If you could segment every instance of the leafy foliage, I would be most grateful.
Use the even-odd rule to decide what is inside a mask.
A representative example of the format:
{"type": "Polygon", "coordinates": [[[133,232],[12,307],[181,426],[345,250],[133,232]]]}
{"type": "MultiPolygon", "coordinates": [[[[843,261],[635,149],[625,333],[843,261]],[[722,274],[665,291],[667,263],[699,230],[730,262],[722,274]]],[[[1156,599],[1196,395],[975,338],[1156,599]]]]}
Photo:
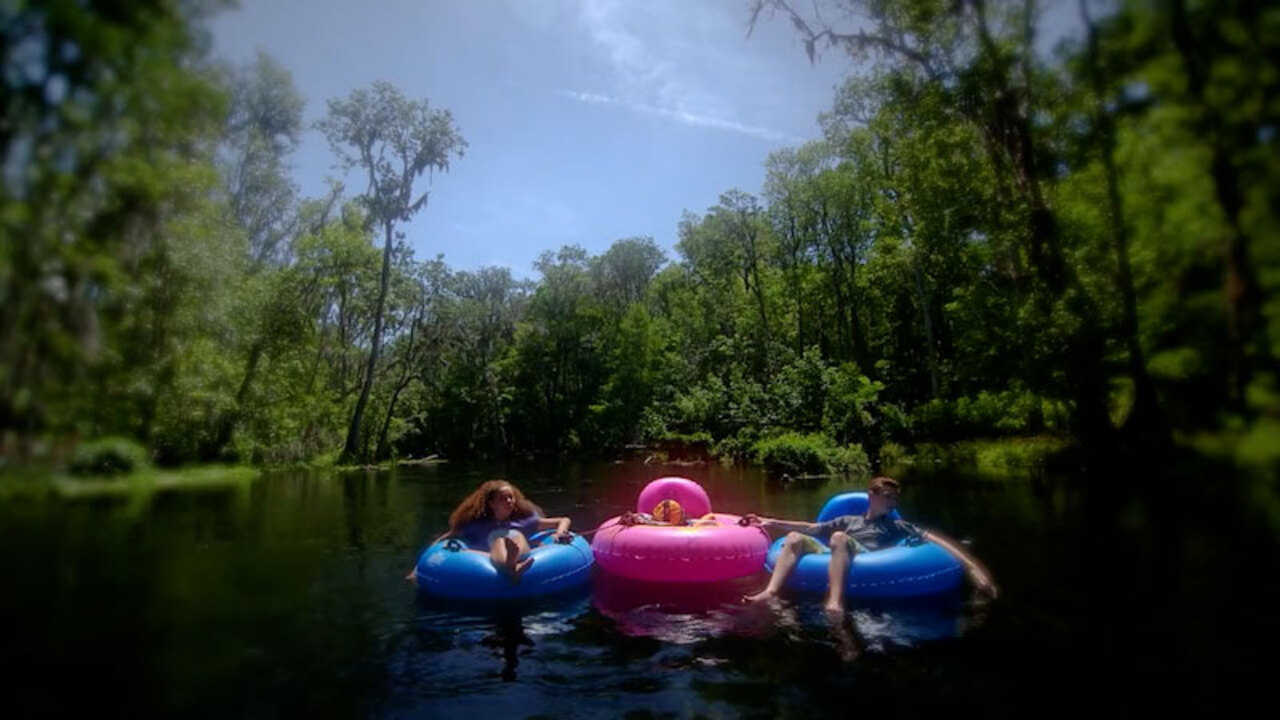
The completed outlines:
{"type": "MultiPolygon", "coordinates": [[[[995,467],[1031,467],[1070,442],[1092,450],[1160,450],[1172,439],[1228,438],[1236,462],[1263,468],[1273,461],[1280,401],[1280,268],[1275,11],[1242,2],[1123,2],[1102,18],[1082,15],[1084,34],[1042,57],[1026,3],[834,0],[840,12],[772,0],[753,3],[752,22],[789,18],[811,57],[845,51],[861,62],[820,119],[824,138],[767,157],[761,195],[728,189],[710,209],[684,213],[670,258],[651,237],[623,237],[597,256],[573,245],[541,255],[537,280],[517,281],[506,268],[453,271],[442,258],[418,259],[398,232],[429,201],[429,181],[467,148],[450,114],[380,82],[331,102],[319,128],[362,187],[352,198],[337,184],[325,198],[301,198],[287,171],[302,128],[303,102],[285,68],[264,54],[243,68],[213,67],[203,58],[203,4],[150,0],[125,6],[98,2],[7,5],[4,10],[0,308],[0,424],[6,455],[97,438],[129,437],[163,465],[226,459],[271,464],[539,453],[599,453],[644,443],[671,456],[754,460],[785,474],[864,470],[946,442],[967,459],[995,467]],[[867,21],[856,31],[826,22],[856,16],[867,21]]],[[[130,455],[83,446],[89,455],[130,455]]]]}
{"type": "Polygon", "coordinates": [[[85,443],[77,447],[68,464],[68,469],[72,474],[86,476],[103,476],[108,477],[127,474],[146,467],[148,463],[146,450],[134,440],[118,437],[107,437],[85,443]]]}
{"type": "Polygon", "coordinates": [[[866,454],[859,445],[840,447],[821,434],[787,433],[755,443],[753,450],[754,459],[775,475],[799,476],[837,472],[865,475],[870,472],[870,463],[866,454]]]}

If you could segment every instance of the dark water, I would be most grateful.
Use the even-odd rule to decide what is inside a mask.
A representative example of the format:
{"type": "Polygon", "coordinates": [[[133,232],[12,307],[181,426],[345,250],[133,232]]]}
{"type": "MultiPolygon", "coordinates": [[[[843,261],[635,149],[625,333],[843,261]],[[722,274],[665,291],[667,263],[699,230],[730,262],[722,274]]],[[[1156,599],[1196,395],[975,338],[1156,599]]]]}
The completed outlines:
{"type": "Polygon", "coordinates": [[[588,591],[529,606],[446,604],[419,597],[403,577],[456,502],[480,480],[501,474],[521,486],[551,514],[569,514],[583,530],[627,508],[644,482],[663,474],[683,474],[704,483],[717,510],[811,519],[827,496],[849,487],[836,481],[781,488],[741,469],[602,464],[554,467],[426,468],[346,475],[273,474],[239,489],[172,491],[142,502],[11,497],[0,501],[0,616],[4,619],[1,712],[11,718],[110,709],[125,716],[317,717],[829,717],[877,709],[1078,714],[1105,708],[1222,710],[1266,690],[1276,664],[1265,656],[1276,636],[1274,580],[1280,567],[1271,523],[1231,486],[1172,488],[1157,500],[1128,498],[1081,479],[986,478],[943,472],[901,472],[907,487],[901,507],[907,518],[965,540],[992,569],[1003,595],[988,605],[964,596],[904,604],[854,605],[844,623],[831,624],[811,597],[773,608],[740,606],[736,598],[763,585],[764,577],[704,588],[646,586],[599,577],[588,591]]]}

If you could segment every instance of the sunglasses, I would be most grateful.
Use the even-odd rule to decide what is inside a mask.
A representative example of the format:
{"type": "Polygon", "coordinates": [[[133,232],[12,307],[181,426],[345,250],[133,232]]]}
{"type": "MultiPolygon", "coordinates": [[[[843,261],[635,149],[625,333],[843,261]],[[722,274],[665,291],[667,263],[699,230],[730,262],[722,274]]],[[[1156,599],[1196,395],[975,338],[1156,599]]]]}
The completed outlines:
{"type": "Polygon", "coordinates": [[[899,497],[899,492],[895,490],[882,488],[870,490],[871,495],[872,494],[895,499],[899,497]]]}

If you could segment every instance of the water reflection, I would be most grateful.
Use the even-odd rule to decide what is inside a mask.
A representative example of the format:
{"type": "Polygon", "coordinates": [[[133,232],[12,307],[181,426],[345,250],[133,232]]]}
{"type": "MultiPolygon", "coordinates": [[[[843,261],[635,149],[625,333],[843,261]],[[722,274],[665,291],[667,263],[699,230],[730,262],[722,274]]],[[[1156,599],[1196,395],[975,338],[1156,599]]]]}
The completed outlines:
{"type": "Polygon", "coordinates": [[[501,653],[503,664],[499,674],[504,683],[516,680],[516,670],[519,664],[519,653],[524,647],[532,648],[536,643],[530,638],[523,625],[523,612],[517,609],[510,609],[495,616],[495,630],[481,640],[481,644],[487,647],[498,649],[501,653]]]}
{"type": "MultiPolygon", "coordinates": [[[[418,613],[415,624],[422,649],[437,653],[454,650],[470,654],[477,648],[485,648],[494,654],[499,662],[498,677],[504,682],[516,682],[521,659],[533,652],[538,645],[537,638],[561,634],[568,630],[573,620],[588,609],[587,591],[581,589],[536,600],[506,600],[468,601],[431,596],[421,591],[417,593],[418,613]]],[[[484,675],[492,678],[492,670],[485,670],[484,675]]]]}
{"type": "Polygon", "coordinates": [[[963,593],[887,601],[860,601],[844,613],[826,613],[815,598],[806,596],[786,597],[771,602],[743,605],[740,601],[743,595],[760,587],[767,579],[760,575],[719,583],[650,583],[598,573],[592,595],[592,605],[624,636],[653,638],[666,643],[690,645],[718,637],[756,638],[778,636],[790,641],[815,641],[834,646],[841,658],[850,662],[865,652],[881,653],[898,648],[910,648],[945,639],[958,637],[981,624],[986,606],[969,602],[963,593]]]}
{"type": "Polygon", "coordinates": [[[677,644],[690,644],[727,633],[752,635],[761,631],[744,612],[738,601],[759,580],[751,577],[714,583],[656,583],[639,581],[599,572],[596,577],[592,597],[593,607],[612,621],[617,631],[630,637],[647,637],[677,644]]]}
{"type": "Polygon", "coordinates": [[[984,606],[968,604],[960,593],[934,597],[859,605],[844,614],[856,635],[856,639],[861,649],[872,652],[883,652],[893,648],[909,648],[946,639],[959,637],[980,625],[984,606]]]}

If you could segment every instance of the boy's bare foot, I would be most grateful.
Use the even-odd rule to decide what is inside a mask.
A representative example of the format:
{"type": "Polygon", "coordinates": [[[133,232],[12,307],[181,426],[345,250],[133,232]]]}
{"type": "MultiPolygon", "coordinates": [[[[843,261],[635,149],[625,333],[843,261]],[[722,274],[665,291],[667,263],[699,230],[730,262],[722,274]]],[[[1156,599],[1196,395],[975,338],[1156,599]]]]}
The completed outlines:
{"type": "Polygon", "coordinates": [[[828,602],[824,606],[836,643],[836,649],[841,660],[847,663],[855,661],[859,656],[861,652],[854,630],[852,619],[845,613],[843,609],[833,610],[828,602]]]}
{"type": "Polygon", "coordinates": [[[857,645],[853,642],[837,642],[837,652],[842,661],[847,663],[851,663],[857,660],[861,652],[857,645]]]}
{"type": "Polygon", "coordinates": [[[826,612],[830,615],[834,615],[839,616],[843,614],[844,610],[842,603],[834,603],[828,600],[823,607],[826,612]]]}
{"type": "Polygon", "coordinates": [[[767,588],[757,593],[742,596],[742,602],[749,604],[769,600],[776,597],[776,593],[767,588]]]}

